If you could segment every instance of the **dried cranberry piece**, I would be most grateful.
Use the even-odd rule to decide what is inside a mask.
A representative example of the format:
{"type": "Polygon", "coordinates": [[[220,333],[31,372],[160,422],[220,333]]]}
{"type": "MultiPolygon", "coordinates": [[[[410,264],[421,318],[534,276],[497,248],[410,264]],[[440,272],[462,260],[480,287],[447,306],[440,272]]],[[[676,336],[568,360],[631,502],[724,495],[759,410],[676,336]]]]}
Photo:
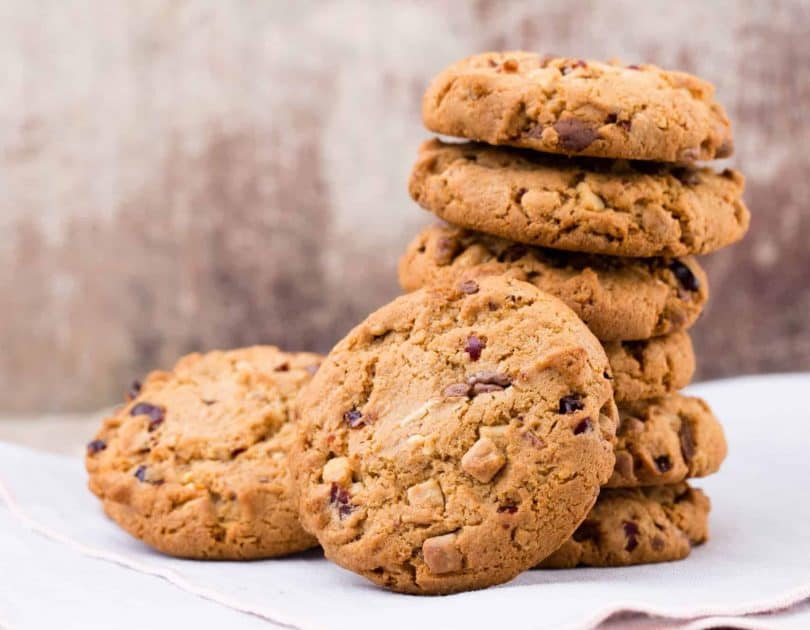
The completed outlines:
{"type": "Polygon", "coordinates": [[[330,490],[330,503],[337,508],[339,516],[342,519],[349,515],[354,510],[354,506],[351,503],[351,498],[349,492],[336,483],[332,483],[330,490]]]}
{"type": "Polygon", "coordinates": [[[662,455],[655,458],[655,465],[659,472],[664,473],[669,471],[672,467],[672,463],[668,455],[662,455]]]}
{"type": "Polygon", "coordinates": [[[563,150],[575,152],[579,152],[585,149],[593,143],[599,136],[598,131],[586,123],[575,118],[566,118],[556,122],[553,126],[559,137],[559,144],[563,150]]]}
{"type": "Polygon", "coordinates": [[[584,403],[582,402],[580,394],[573,394],[562,397],[559,401],[559,414],[567,414],[584,409],[584,403]]]}
{"type": "Polygon", "coordinates": [[[676,277],[682,287],[689,291],[698,291],[700,287],[699,281],[688,266],[679,260],[674,260],[669,263],[669,268],[676,277]]]}
{"type": "Polygon", "coordinates": [[[165,408],[145,402],[141,402],[133,406],[130,411],[130,415],[133,416],[145,415],[149,417],[150,421],[148,427],[148,431],[153,431],[159,427],[163,422],[165,418],[165,408]]]}
{"type": "Polygon", "coordinates": [[[595,542],[599,540],[600,534],[599,523],[596,521],[591,521],[585,520],[575,531],[572,538],[577,542],[582,542],[590,540],[595,542]]]}
{"type": "Polygon", "coordinates": [[[88,443],[86,448],[87,450],[87,454],[92,455],[104,450],[108,447],[105,441],[99,439],[95,439],[88,443]]]}
{"type": "Polygon", "coordinates": [[[689,422],[682,420],[679,432],[679,437],[681,452],[686,463],[688,464],[691,460],[694,454],[695,449],[693,433],[689,422]]]}
{"type": "Polygon", "coordinates": [[[141,390],[142,386],[141,382],[137,380],[134,380],[127,391],[126,396],[127,400],[134,400],[139,394],[141,390]]]}
{"type": "Polygon", "coordinates": [[[627,539],[625,550],[631,553],[638,545],[638,539],[639,529],[637,523],[630,521],[625,521],[623,524],[623,528],[624,534],[627,539]]]}
{"type": "Polygon", "coordinates": [[[476,361],[480,358],[482,351],[486,346],[486,343],[472,334],[467,340],[464,348],[472,361],[476,361]]]}
{"type": "Polygon", "coordinates": [[[575,426],[573,431],[574,435],[578,435],[583,433],[592,429],[592,423],[590,418],[587,417],[582,420],[575,426]]]}
{"type": "Polygon", "coordinates": [[[473,280],[467,280],[460,283],[459,288],[463,293],[468,294],[474,294],[479,291],[479,287],[477,283],[473,280]]]}
{"type": "Polygon", "coordinates": [[[344,413],[344,421],[346,421],[350,428],[355,429],[362,428],[365,424],[362,412],[357,409],[353,409],[349,411],[344,413]]]}

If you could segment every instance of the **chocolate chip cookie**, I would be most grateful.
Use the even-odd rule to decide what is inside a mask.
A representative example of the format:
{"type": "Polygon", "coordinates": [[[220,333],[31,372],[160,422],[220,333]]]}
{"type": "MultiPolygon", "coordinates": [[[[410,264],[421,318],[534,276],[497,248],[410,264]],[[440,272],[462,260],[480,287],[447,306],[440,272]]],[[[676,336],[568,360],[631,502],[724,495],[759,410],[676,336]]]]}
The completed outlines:
{"type": "Polygon", "coordinates": [[[603,341],[644,339],[688,328],[696,321],[709,297],[707,277],[698,262],[693,257],[636,259],[582,254],[529,246],[457,227],[437,225],[427,228],[410,243],[399,265],[399,282],[405,290],[413,290],[426,285],[444,283],[495,274],[505,274],[528,282],[560,298],[582,318],[596,336],[603,341]]]}
{"type": "Polygon", "coordinates": [[[613,487],[630,487],[669,484],[679,482],[689,478],[706,476],[717,471],[725,458],[727,447],[722,427],[707,403],[699,398],[675,394],[650,400],[621,403],[619,409],[621,419],[617,437],[615,471],[606,485],[613,487]]]}
{"type": "Polygon", "coordinates": [[[708,538],[708,520],[710,501],[701,491],[682,484],[636,489],[604,489],[594,508],[568,541],[540,564],[538,568],[571,568],[579,566],[598,567],[611,567],[671,561],[689,556],[692,546],[705,542],[708,538]]]}
{"type": "Polygon", "coordinates": [[[727,157],[733,150],[731,126],[724,110],[714,99],[714,86],[696,77],[682,72],[666,71],[649,64],[624,66],[588,60],[549,57],[527,52],[516,51],[479,54],[457,62],[443,71],[430,83],[422,102],[424,124],[434,132],[495,144],[507,144],[545,152],[599,157],[682,162],[727,157]]]}
{"type": "Polygon", "coordinates": [[[291,456],[303,526],[317,537],[328,558],[382,586],[399,592],[437,594],[480,588],[507,581],[550,554],[570,536],[589,510],[614,467],[613,438],[616,416],[604,352],[594,336],[564,303],[526,283],[502,277],[488,277],[441,287],[426,288],[401,297],[373,313],[334,348],[296,403],[300,433],[291,456]]]}
{"type": "Polygon", "coordinates": [[[316,371],[322,357],[304,353],[285,353],[273,347],[259,346],[236,350],[189,355],[181,359],[170,372],[156,371],[131,389],[127,402],[105,421],[96,438],[88,444],[86,461],[90,489],[100,498],[107,514],[129,533],[164,553],[188,558],[243,559],[277,556],[305,549],[318,544],[299,524],[286,457],[296,431],[290,420],[291,405],[299,389],[316,371]]]}
{"type": "Polygon", "coordinates": [[[645,340],[602,342],[610,363],[613,380],[614,396],[617,402],[634,401],[653,398],[666,395],[686,387],[691,381],[695,371],[695,357],[691,340],[686,332],[681,331],[645,340]]]}
{"type": "Polygon", "coordinates": [[[735,242],[747,232],[750,215],[742,199],[745,179],[737,172],[639,162],[573,159],[476,144],[447,144],[434,139],[423,144],[409,181],[410,194],[421,206],[452,224],[524,243],[565,250],[627,257],[679,256],[709,253],[735,242]]]}

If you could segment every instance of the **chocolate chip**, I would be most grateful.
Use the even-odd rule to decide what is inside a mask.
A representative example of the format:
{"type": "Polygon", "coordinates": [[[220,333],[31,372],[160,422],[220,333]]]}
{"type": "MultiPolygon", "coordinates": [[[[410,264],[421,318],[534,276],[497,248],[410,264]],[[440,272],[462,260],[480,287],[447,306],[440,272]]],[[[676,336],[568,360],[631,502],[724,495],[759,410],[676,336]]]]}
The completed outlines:
{"type": "Polygon", "coordinates": [[[134,472],[134,476],[141,482],[146,482],[146,466],[142,465],[139,465],[134,472]]]}
{"type": "Polygon", "coordinates": [[[165,418],[165,409],[160,406],[145,402],[141,402],[133,406],[130,411],[130,415],[133,416],[145,415],[149,417],[148,431],[153,431],[159,427],[163,422],[165,418]]]}
{"type": "Polygon", "coordinates": [[[342,519],[350,514],[354,510],[354,506],[351,504],[349,492],[341,487],[336,483],[332,483],[330,490],[330,503],[337,508],[339,516],[342,519]]]}
{"type": "Polygon", "coordinates": [[[593,541],[597,542],[600,537],[599,523],[596,521],[592,521],[586,520],[577,528],[573,534],[573,539],[577,542],[593,541]]]}
{"type": "Polygon", "coordinates": [[[681,425],[678,432],[682,456],[687,464],[691,461],[695,451],[694,439],[691,425],[686,420],[682,420],[681,425]]]}
{"type": "Polygon", "coordinates": [[[603,372],[603,377],[608,380],[612,380],[613,378],[607,369],[604,371],[603,372]]]}
{"type": "Polygon", "coordinates": [[[516,513],[518,509],[517,505],[510,503],[506,503],[508,504],[499,505],[497,509],[497,513],[507,513],[512,514],[516,513]]]}
{"type": "Polygon", "coordinates": [[[616,126],[628,132],[631,131],[632,125],[632,119],[623,119],[616,122],[616,126]]]}
{"type": "Polygon", "coordinates": [[[661,455],[654,459],[656,467],[660,473],[665,473],[672,469],[672,463],[668,455],[661,455]]]}
{"type": "Polygon", "coordinates": [[[559,401],[559,414],[567,414],[584,409],[584,403],[582,402],[580,393],[563,396],[559,401]]]}
{"type": "Polygon", "coordinates": [[[652,538],[651,545],[654,551],[659,551],[663,550],[664,546],[664,542],[662,538],[656,536],[652,538]]]}
{"type": "Polygon", "coordinates": [[[279,372],[285,372],[289,371],[290,367],[289,363],[285,362],[274,368],[274,371],[279,372]]]}
{"type": "Polygon", "coordinates": [[[631,553],[638,545],[638,539],[639,529],[637,523],[630,521],[625,521],[623,524],[623,528],[624,534],[627,539],[625,550],[631,553]]]}
{"type": "Polygon", "coordinates": [[[141,382],[135,379],[131,384],[126,394],[126,398],[130,401],[135,399],[139,394],[141,390],[142,386],[141,382]]]}
{"type": "Polygon", "coordinates": [[[472,334],[467,340],[464,349],[468,354],[472,361],[476,361],[480,358],[482,351],[486,346],[486,343],[472,334]]]}
{"type": "Polygon", "coordinates": [[[463,293],[468,294],[474,294],[479,291],[479,287],[477,283],[473,280],[467,280],[459,283],[459,288],[463,293]]]}
{"type": "Polygon", "coordinates": [[[559,144],[562,149],[567,151],[578,152],[584,150],[594,142],[599,136],[598,131],[586,123],[575,118],[567,118],[557,121],[553,126],[559,137],[559,144]]]}
{"type": "Polygon", "coordinates": [[[345,422],[349,425],[350,428],[355,429],[361,428],[365,426],[365,421],[363,420],[363,416],[362,412],[356,409],[352,409],[351,411],[345,412],[343,417],[345,422]]]}
{"type": "Polygon", "coordinates": [[[106,449],[107,445],[105,441],[99,439],[95,439],[87,444],[86,449],[88,455],[93,455],[97,453],[106,449]]]}
{"type": "Polygon", "coordinates": [[[444,391],[444,395],[448,397],[465,397],[469,395],[471,391],[471,386],[466,383],[457,383],[446,387],[444,391]]]}
{"type": "Polygon", "coordinates": [[[573,431],[574,435],[578,435],[583,433],[592,429],[592,424],[591,419],[586,417],[582,420],[575,426],[573,431]]]}
{"type": "Polygon", "coordinates": [[[247,449],[243,447],[239,447],[241,448],[234,449],[231,453],[231,458],[235,458],[246,451],[247,449]]]}
{"type": "Polygon", "coordinates": [[[671,261],[668,267],[676,277],[679,282],[684,289],[694,292],[698,291],[700,287],[700,283],[698,279],[693,273],[689,267],[679,260],[675,260],[671,261]]]}

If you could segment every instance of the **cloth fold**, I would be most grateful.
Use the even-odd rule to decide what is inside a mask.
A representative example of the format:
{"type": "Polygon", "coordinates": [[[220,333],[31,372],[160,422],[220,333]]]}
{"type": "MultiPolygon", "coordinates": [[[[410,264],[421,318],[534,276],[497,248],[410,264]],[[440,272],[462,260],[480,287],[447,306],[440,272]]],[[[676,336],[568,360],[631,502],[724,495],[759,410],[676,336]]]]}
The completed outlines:
{"type": "MultiPolygon", "coordinates": [[[[620,611],[634,611],[676,619],[695,619],[693,627],[707,627],[697,618],[713,616],[722,618],[784,609],[810,597],[810,503],[806,484],[810,476],[810,407],[803,403],[801,392],[810,389],[810,374],[731,379],[693,386],[688,392],[706,398],[724,424],[729,444],[729,457],[719,475],[695,482],[712,498],[711,540],[682,562],[615,569],[589,569],[529,571],[508,584],[486,590],[443,597],[414,597],[385,592],[326,561],[318,551],[283,559],[251,562],[196,562],[164,557],[135,541],[105,518],[96,499],[87,491],[82,462],[0,443],[0,497],[8,510],[0,510],[0,549],[13,548],[21,530],[40,533],[50,539],[28,562],[19,553],[0,559],[0,617],[17,630],[16,619],[25,617],[13,601],[35,602],[71,580],[70,563],[49,563],[47,555],[74,554],[105,567],[85,572],[88,610],[94,606],[94,582],[98,580],[100,591],[136,578],[161,591],[174,591],[179,602],[193,593],[202,608],[216,602],[232,610],[251,613],[250,625],[263,618],[283,627],[359,630],[384,627],[388,630],[443,627],[486,628],[590,628],[620,611]],[[25,587],[43,589],[26,597],[25,587]]],[[[769,627],[767,618],[756,618],[747,627],[769,627]]],[[[138,600],[140,592],[120,591],[120,598],[138,600]]],[[[810,613],[794,612],[791,621],[810,613]]]]}

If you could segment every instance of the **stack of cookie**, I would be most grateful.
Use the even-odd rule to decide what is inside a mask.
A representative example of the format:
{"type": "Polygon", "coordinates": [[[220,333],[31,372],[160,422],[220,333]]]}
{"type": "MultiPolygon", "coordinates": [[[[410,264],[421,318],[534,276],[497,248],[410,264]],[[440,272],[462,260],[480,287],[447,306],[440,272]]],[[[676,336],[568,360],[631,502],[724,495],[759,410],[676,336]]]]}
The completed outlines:
{"type": "Polygon", "coordinates": [[[543,562],[543,567],[610,566],[679,559],[707,537],[708,499],[684,480],[716,472],[727,454],[722,428],[705,401],[678,393],[692,378],[696,363],[687,329],[697,320],[708,299],[707,277],[694,256],[709,253],[739,240],[748,228],[749,214],[742,200],[743,177],[735,171],[695,167],[694,161],[728,156],[732,147],[730,125],[709,84],[690,75],[649,66],[628,66],[510,52],[477,55],[452,65],[432,81],[423,100],[423,117],[429,130],[471,141],[450,143],[434,140],[423,143],[410,180],[410,193],[418,203],[450,224],[426,228],[409,246],[399,268],[401,286],[408,291],[435,284],[470,281],[484,275],[501,274],[527,282],[564,300],[603,343],[621,419],[615,449],[616,467],[592,512],[566,544],[543,562]]]}
{"type": "Polygon", "coordinates": [[[409,593],[449,593],[502,583],[533,567],[609,566],[679,559],[707,537],[708,499],[685,481],[717,471],[727,451],[722,429],[704,401],[676,393],[690,381],[696,365],[687,330],[698,317],[708,298],[706,275],[693,257],[739,240],[749,223],[739,174],[684,164],[729,153],[730,125],[704,82],[649,66],[628,67],[512,53],[480,55],[453,66],[432,82],[423,106],[429,129],[489,144],[427,142],[413,171],[410,188],[416,201],[450,223],[420,233],[401,261],[400,280],[407,293],[368,316],[324,357],[263,346],[185,356],[169,372],[157,371],[130,388],[125,403],[108,418],[86,449],[89,484],[111,518],[133,535],[165,553],[189,558],[244,559],[285,555],[320,544],[328,558],[386,588],[409,593]]]}

